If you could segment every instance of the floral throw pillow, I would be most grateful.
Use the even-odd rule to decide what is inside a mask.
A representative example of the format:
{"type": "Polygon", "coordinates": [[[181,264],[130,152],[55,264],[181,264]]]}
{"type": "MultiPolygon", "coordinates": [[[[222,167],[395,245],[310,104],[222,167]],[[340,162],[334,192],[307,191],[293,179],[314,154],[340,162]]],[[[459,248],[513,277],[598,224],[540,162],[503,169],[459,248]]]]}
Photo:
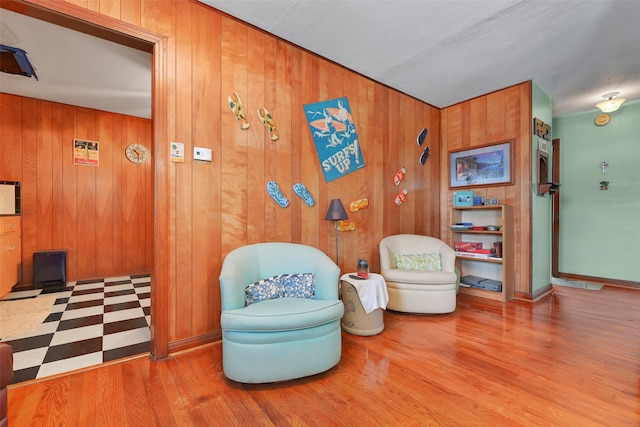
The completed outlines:
{"type": "Polygon", "coordinates": [[[280,281],[284,289],[284,297],[303,298],[307,298],[314,299],[314,287],[315,277],[313,273],[301,273],[297,274],[280,275],[280,281]]]}
{"type": "Polygon", "coordinates": [[[303,298],[307,298],[314,299],[314,291],[315,275],[312,273],[300,273],[296,274],[285,274],[275,276],[252,283],[245,290],[245,306],[262,301],[284,297],[303,298]]]}
{"type": "Polygon", "coordinates": [[[249,285],[245,290],[245,306],[258,302],[282,297],[284,294],[284,289],[278,280],[276,280],[278,276],[276,276],[271,278],[258,281],[249,285]]]}
{"type": "Polygon", "coordinates": [[[432,253],[428,254],[396,254],[396,265],[397,269],[409,269],[431,271],[441,271],[441,259],[439,253],[432,253]]]}

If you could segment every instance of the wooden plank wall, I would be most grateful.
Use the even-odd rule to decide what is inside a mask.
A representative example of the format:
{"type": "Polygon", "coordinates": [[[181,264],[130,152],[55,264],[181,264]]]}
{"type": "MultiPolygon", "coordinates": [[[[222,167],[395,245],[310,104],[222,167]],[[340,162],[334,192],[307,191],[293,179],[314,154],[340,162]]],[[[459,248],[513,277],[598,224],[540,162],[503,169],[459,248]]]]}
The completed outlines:
{"type": "Polygon", "coordinates": [[[136,165],[126,160],[123,149],[132,142],[140,142],[152,149],[151,120],[144,119],[6,94],[0,94],[0,179],[21,181],[22,188],[22,284],[29,284],[33,277],[32,254],[36,250],[67,249],[67,275],[68,281],[151,271],[153,263],[153,172],[150,160],[142,165],[136,165]],[[100,163],[98,167],[73,165],[73,138],[99,141],[100,163]]]}
{"type": "Polygon", "coordinates": [[[340,198],[347,208],[352,200],[368,197],[370,207],[349,215],[358,225],[355,231],[340,233],[340,266],[343,271],[354,271],[358,257],[369,259],[373,271],[379,271],[378,244],[383,236],[398,233],[437,235],[440,231],[440,110],[384,86],[194,1],[76,0],[70,3],[166,36],[166,107],[153,113],[167,117],[166,140],[155,140],[156,150],[168,150],[170,140],[183,142],[187,154],[196,146],[213,149],[213,163],[201,163],[188,158],[184,163],[156,164],[156,175],[167,173],[170,189],[169,199],[168,262],[167,283],[159,283],[167,293],[168,343],[173,350],[220,336],[220,310],[218,277],[224,256],[234,248],[254,242],[273,241],[299,242],[316,247],[335,258],[335,223],[323,220],[331,198],[340,198]],[[327,184],[324,180],[302,105],[344,96],[348,98],[366,165],[363,169],[327,184]],[[244,101],[251,127],[241,131],[227,106],[227,96],[236,91],[244,101]],[[274,115],[281,139],[271,142],[255,111],[264,106],[274,115]],[[291,202],[287,209],[280,208],[266,193],[265,185],[274,179],[291,202]],[[424,147],[417,147],[416,136],[424,126],[430,131],[425,144],[431,148],[431,159],[422,167],[417,161],[424,147]],[[308,208],[291,188],[297,181],[305,184],[315,198],[316,205],[308,208]],[[400,188],[394,185],[393,176],[401,166],[407,167],[407,178],[400,188]],[[393,199],[405,185],[409,193],[408,201],[397,207],[393,199]]]}
{"type": "Polygon", "coordinates": [[[513,205],[514,219],[514,250],[515,291],[518,298],[531,299],[531,182],[532,178],[531,139],[531,82],[526,82],[460,103],[442,110],[441,124],[442,128],[442,147],[440,184],[442,197],[440,201],[441,222],[440,235],[446,241],[450,241],[449,216],[453,198],[453,190],[449,188],[448,151],[479,146],[511,139],[515,140],[514,185],[502,185],[470,188],[484,197],[498,197],[500,204],[513,205]]]}

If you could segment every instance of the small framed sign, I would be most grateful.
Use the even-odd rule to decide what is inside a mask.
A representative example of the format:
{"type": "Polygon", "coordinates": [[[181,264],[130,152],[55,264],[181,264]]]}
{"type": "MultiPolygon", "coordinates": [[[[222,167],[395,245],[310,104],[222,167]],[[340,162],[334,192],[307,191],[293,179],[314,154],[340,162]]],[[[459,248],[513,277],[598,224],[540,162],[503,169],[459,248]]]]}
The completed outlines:
{"type": "Polygon", "coordinates": [[[74,139],[73,142],[74,146],[73,153],[73,159],[74,165],[80,165],[99,166],[99,142],[95,141],[90,141],[78,139],[74,139]]]}

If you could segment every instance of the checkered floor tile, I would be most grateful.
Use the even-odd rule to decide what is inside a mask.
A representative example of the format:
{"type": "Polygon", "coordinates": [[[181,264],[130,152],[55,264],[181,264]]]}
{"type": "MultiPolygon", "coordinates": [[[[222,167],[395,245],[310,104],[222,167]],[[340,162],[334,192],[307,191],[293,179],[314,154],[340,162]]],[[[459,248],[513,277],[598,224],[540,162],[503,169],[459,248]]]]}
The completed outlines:
{"type": "Polygon", "coordinates": [[[57,298],[49,316],[35,331],[26,336],[12,338],[7,341],[14,349],[14,383],[41,378],[150,351],[150,275],[134,275],[130,276],[72,282],[63,287],[15,291],[5,296],[2,300],[32,298],[47,294],[54,294],[57,298]]]}

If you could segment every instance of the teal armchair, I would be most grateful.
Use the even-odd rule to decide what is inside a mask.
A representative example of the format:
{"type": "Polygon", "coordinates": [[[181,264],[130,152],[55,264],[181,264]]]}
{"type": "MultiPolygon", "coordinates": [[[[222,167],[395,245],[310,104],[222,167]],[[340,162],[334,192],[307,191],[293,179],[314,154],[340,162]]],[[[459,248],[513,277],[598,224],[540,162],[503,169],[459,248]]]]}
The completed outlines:
{"type": "Polygon", "coordinates": [[[220,276],[222,311],[221,317],[223,369],[226,377],[232,380],[245,383],[263,383],[289,380],[324,372],[337,364],[341,356],[341,336],[340,321],[344,312],[343,304],[338,297],[339,267],[323,252],[315,248],[301,244],[275,242],[249,245],[235,249],[225,257],[220,276]],[[279,274],[313,273],[315,277],[314,286],[314,298],[279,297],[245,305],[245,289],[253,283],[279,274]]]}

